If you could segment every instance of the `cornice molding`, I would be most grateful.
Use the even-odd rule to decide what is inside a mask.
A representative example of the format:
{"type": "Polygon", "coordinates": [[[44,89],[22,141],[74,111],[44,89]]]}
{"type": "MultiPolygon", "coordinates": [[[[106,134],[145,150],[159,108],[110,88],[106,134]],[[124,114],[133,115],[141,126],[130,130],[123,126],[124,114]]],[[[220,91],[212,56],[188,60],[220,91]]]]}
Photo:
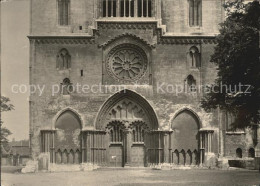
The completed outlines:
{"type": "Polygon", "coordinates": [[[158,43],[156,44],[216,44],[216,37],[214,36],[180,36],[162,36],[158,37],[158,43]]]}
{"type": "Polygon", "coordinates": [[[131,37],[135,39],[139,40],[147,45],[152,48],[155,48],[156,44],[165,44],[169,45],[174,44],[216,44],[216,36],[190,35],[192,36],[175,36],[163,35],[162,28],[158,27],[158,26],[156,21],[152,22],[134,22],[136,21],[128,22],[118,22],[97,21],[97,29],[93,29],[93,35],[87,35],[78,36],[80,35],[56,36],[28,36],[29,40],[37,44],[96,44],[96,38],[100,33],[100,29],[134,29],[138,30],[143,29],[153,29],[153,35],[157,37],[157,43],[150,44],[145,40],[140,37],[133,34],[128,33],[124,33],[117,36],[104,43],[99,45],[99,47],[105,47],[109,44],[120,38],[125,37],[131,37]]]}
{"type": "Polygon", "coordinates": [[[126,22],[122,21],[123,22],[118,21],[116,22],[98,21],[97,24],[97,29],[154,29],[154,31],[157,27],[157,21],[149,22],[144,22],[130,21],[126,22]]]}
{"type": "Polygon", "coordinates": [[[155,48],[155,45],[157,44],[151,44],[149,43],[145,40],[140,37],[136,36],[135,34],[125,33],[120,35],[119,35],[111,39],[104,43],[99,45],[99,47],[103,47],[102,48],[107,46],[115,41],[120,39],[123,38],[127,37],[132,38],[136,40],[140,41],[144,44],[150,47],[151,48],[155,48]]]}
{"type": "Polygon", "coordinates": [[[95,44],[95,38],[92,36],[28,36],[30,42],[33,42],[37,44],[95,44]]]}

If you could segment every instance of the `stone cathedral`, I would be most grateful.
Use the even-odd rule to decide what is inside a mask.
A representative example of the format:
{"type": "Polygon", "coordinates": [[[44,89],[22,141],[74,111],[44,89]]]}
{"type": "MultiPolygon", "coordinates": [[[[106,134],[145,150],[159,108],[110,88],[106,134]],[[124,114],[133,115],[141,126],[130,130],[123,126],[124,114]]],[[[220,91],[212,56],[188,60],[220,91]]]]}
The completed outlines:
{"type": "Polygon", "coordinates": [[[227,161],[232,164],[238,160],[248,166],[254,166],[255,157],[260,155],[260,148],[259,141],[260,131],[255,130],[231,131],[230,126],[233,119],[231,115],[220,110],[214,110],[210,113],[205,112],[200,106],[200,101],[204,94],[203,87],[213,83],[217,75],[217,68],[209,61],[214,49],[216,36],[219,32],[219,24],[225,20],[225,13],[222,5],[226,0],[40,0],[31,0],[31,25],[29,38],[30,42],[30,84],[44,86],[44,91],[42,95],[36,93],[30,95],[30,143],[32,159],[38,160],[45,154],[50,165],[55,166],[81,165],[85,163],[106,167],[147,167],[155,165],[166,164],[178,166],[217,166],[227,161]]]}

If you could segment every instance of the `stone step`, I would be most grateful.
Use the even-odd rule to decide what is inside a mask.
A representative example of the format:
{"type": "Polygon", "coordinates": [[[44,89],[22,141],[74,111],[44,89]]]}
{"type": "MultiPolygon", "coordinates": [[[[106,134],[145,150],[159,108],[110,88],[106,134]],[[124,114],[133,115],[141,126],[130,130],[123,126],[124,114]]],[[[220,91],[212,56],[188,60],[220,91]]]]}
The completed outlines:
{"type": "Polygon", "coordinates": [[[143,170],[152,169],[149,167],[100,167],[95,170],[104,171],[119,170],[143,170]]]}

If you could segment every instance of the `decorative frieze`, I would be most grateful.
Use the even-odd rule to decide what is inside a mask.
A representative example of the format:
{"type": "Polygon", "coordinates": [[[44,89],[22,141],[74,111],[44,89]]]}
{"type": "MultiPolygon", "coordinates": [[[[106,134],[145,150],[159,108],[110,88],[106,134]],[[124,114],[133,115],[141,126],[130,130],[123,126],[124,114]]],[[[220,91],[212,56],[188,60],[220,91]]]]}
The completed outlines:
{"type": "Polygon", "coordinates": [[[170,36],[164,37],[166,36],[160,36],[162,37],[158,37],[158,44],[216,44],[216,41],[215,36],[209,37],[196,36],[190,37],[191,36],[184,37],[186,36],[180,37],[174,36],[170,36]]]}
{"type": "MultiPolygon", "coordinates": [[[[94,36],[28,36],[28,39],[29,37],[31,43],[40,44],[94,44],[96,43],[96,39],[95,35],[99,35],[97,34],[92,35],[94,36]]],[[[176,44],[216,44],[216,41],[215,36],[180,36],[182,37],[176,36],[163,36],[160,32],[152,32],[158,34],[157,37],[157,44],[169,44],[167,45],[176,44]]],[[[145,44],[152,48],[155,48],[156,44],[155,42],[151,44],[142,38],[129,33],[124,33],[122,34],[117,36],[104,43],[99,45],[99,47],[104,47],[117,40],[123,37],[130,37],[134,39],[137,39],[141,41],[145,44]]],[[[146,27],[146,23],[138,24],[136,25],[138,26],[134,26],[136,23],[132,24],[130,24],[130,28],[128,29],[148,29],[153,27],[146,27]]],[[[114,27],[106,27],[109,28],[114,29],[118,29],[114,24],[114,27]]],[[[123,26],[120,28],[127,29],[129,28],[123,26]]],[[[157,29],[155,24],[154,30],[155,29],[157,29]]],[[[127,25],[125,24],[121,24],[125,26],[127,25]]],[[[119,23],[116,25],[120,25],[119,23]]]]}
{"type": "Polygon", "coordinates": [[[28,36],[28,37],[32,43],[33,41],[37,44],[95,44],[95,38],[92,36],[28,36]]]}
{"type": "Polygon", "coordinates": [[[124,33],[124,34],[119,35],[111,39],[104,43],[99,45],[99,47],[105,47],[117,40],[122,39],[120,38],[128,37],[132,39],[141,41],[143,43],[148,46],[152,48],[156,48],[155,47],[156,44],[151,44],[145,40],[140,37],[137,36],[133,34],[128,33],[124,33]]]}
{"type": "Polygon", "coordinates": [[[156,28],[157,30],[157,21],[113,21],[115,22],[111,21],[110,22],[106,21],[98,21],[97,24],[97,29],[129,29],[153,29],[155,31],[156,28]]]}

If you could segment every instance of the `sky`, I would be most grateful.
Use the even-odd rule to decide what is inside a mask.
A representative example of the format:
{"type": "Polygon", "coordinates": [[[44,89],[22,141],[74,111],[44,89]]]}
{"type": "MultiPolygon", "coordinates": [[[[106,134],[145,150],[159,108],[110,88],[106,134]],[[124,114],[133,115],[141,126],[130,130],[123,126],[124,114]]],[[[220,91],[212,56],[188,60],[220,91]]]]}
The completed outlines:
{"type": "Polygon", "coordinates": [[[29,35],[30,9],[30,0],[5,0],[1,2],[1,16],[0,14],[1,22],[1,91],[2,95],[10,98],[11,102],[16,109],[10,112],[2,113],[3,126],[9,129],[13,134],[8,138],[11,139],[20,140],[29,138],[29,104],[28,100],[29,94],[28,92],[21,94],[17,94],[12,92],[12,85],[19,84],[19,85],[24,84],[28,87],[29,81],[29,41],[27,37],[29,35]]]}

